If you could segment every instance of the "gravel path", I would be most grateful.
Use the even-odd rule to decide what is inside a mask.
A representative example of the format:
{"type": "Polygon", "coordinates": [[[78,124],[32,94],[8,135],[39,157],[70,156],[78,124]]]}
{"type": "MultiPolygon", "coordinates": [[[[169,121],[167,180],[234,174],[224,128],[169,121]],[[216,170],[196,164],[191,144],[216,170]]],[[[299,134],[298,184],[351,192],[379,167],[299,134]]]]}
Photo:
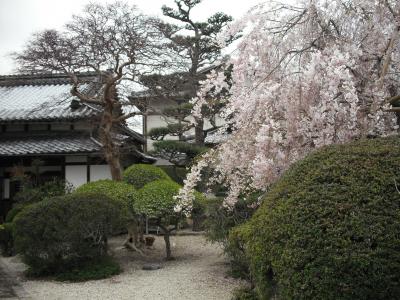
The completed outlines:
{"type": "Polygon", "coordinates": [[[177,259],[167,262],[163,260],[165,248],[162,237],[156,237],[154,248],[145,250],[145,257],[141,257],[138,253],[129,251],[121,247],[123,237],[113,238],[110,243],[114,255],[124,269],[123,273],[109,279],[79,283],[63,283],[52,281],[27,280],[21,274],[25,266],[15,258],[3,258],[4,262],[18,274],[23,287],[32,299],[48,300],[59,299],[111,299],[115,300],[132,299],[154,300],[159,299],[183,299],[187,300],[216,299],[220,300],[231,299],[232,291],[237,287],[241,285],[240,281],[227,277],[226,272],[228,267],[220,249],[215,245],[207,244],[203,236],[175,236],[171,238],[173,256],[177,259]],[[142,270],[143,264],[150,263],[161,263],[162,269],[151,271],[142,270]]]}
{"type": "Polygon", "coordinates": [[[4,265],[3,267],[1,263],[0,265],[0,299],[16,299],[17,296],[13,288],[13,284],[10,279],[8,274],[5,270],[4,265]]]}
{"type": "Polygon", "coordinates": [[[15,272],[9,269],[9,267],[0,260],[0,299],[14,300],[15,299],[29,299],[25,291],[19,281],[19,278],[15,276],[15,272]]]}

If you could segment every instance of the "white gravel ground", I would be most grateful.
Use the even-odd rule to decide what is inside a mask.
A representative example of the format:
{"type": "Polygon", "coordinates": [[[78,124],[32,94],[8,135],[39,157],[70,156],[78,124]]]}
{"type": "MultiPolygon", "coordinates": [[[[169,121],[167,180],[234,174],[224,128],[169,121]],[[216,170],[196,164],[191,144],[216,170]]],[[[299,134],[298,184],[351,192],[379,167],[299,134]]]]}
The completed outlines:
{"type": "Polygon", "coordinates": [[[129,251],[121,247],[123,237],[113,238],[110,243],[115,257],[121,264],[124,270],[121,274],[108,279],[81,283],[62,283],[53,281],[35,280],[29,280],[23,277],[22,272],[25,267],[17,258],[3,258],[3,262],[7,265],[9,269],[14,271],[29,298],[41,300],[49,299],[114,299],[142,299],[146,300],[167,299],[183,299],[187,300],[216,299],[220,300],[231,299],[232,291],[243,283],[226,275],[228,266],[219,246],[208,244],[202,236],[173,236],[171,241],[173,247],[172,252],[175,260],[167,262],[163,260],[165,248],[162,237],[156,237],[154,248],[145,250],[145,257],[141,257],[138,253],[129,251]],[[141,269],[143,265],[149,262],[160,263],[164,268],[154,271],[145,271],[141,269]]]}

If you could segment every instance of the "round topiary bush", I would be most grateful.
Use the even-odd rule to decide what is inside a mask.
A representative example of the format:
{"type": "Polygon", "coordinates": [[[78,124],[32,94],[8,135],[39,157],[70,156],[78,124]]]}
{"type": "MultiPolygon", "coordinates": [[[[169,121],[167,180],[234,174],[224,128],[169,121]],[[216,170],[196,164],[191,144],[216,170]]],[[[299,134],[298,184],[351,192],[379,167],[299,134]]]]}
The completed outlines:
{"type": "Polygon", "coordinates": [[[121,209],[114,201],[101,194],[72,194],[66,196],[45,200],[29,206],[16,216],[14,220],[14,229],[15,249],[21,254],[24,261],[30,268],[30,274],[37,275],[58,274],[71,269],[75,269],[89,261],[98,259],[107,255],[107,237],[112,233],[114,228],[120,228],[121,209]]]}
{"type": "Polygon", "coordinates": [[[170,217],[170,215],[175,215],[174,208],[177,202],[174,198],[178,193],[181,186],[171,180],[158,180],[149,183],[144,186],[139,192],[139,196],[137,201],[135,202],[134,207],[138,212],[145,214],[150,217],[158,218],[159,217],[170,217]]]}
{"type": "Polygon", "coordinates": [[[232,236],[243,240],[258,294],[261,299],[268,299],[273,294],[277,294],[279,299],[400,299],[400,194],[396,186],[400,186],[400,139],[396,137],[378,139],[362,140],[344,145],[330,146],[314,152],[303,160],[293,165],[268,192],[261,207],[249,222],[232,232],[232,236]]]}
{"type": "Polygon", "coordinates": [[[104,195],[111,199],[121,207],[124,219],[131,219],[134,212],[132,210],[133,204],[138,197],[138,194],[136,190],[132,185],[125,182],[109,180],[100,180],[87,183],[79,187],[74,192],[79,194],[86,193],[92,193],[104,195]]]}
{"type": "Polygon", "coordinates": [[[146,185],[146,184],[156,180],[170,180],[170,177],[161,169],[153,165],[141,164],[134,164],[126,169],[123,174],[123,180],[128,183],[133,185],[137,189],[139,189],[146,185]]]}

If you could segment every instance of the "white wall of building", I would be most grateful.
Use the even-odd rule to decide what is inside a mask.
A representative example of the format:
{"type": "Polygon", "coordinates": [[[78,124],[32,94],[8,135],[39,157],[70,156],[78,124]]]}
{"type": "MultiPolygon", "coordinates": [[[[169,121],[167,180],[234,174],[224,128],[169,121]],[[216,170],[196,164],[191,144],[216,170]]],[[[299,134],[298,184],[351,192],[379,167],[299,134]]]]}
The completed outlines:
{"type": "Polygon", "coordinates": [[[111,173],[109,165],[90,165],[90,181],[94,181],[104,179],[111,179],[111,173]]]}
{"type": "Polygon", "coordinates": [[[71,184],[75,188],[76,188],[86,183],[87,183],[87,166],[85,165],[69,165],[65,166],[65,180],[71,184]]]}

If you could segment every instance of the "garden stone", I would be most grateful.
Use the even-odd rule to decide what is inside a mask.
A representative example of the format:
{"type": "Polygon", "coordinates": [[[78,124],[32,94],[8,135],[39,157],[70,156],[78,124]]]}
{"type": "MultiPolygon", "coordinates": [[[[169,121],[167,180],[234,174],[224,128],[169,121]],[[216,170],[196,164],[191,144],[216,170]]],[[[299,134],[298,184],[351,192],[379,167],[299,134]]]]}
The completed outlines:
{"type": "Polygon", "coordinates": [[[149,270],[149,271],[161,269],[163,267],[159,264],[151,263],[150,264],[146,264],[141,268],[144,270],[149,270]]]}

